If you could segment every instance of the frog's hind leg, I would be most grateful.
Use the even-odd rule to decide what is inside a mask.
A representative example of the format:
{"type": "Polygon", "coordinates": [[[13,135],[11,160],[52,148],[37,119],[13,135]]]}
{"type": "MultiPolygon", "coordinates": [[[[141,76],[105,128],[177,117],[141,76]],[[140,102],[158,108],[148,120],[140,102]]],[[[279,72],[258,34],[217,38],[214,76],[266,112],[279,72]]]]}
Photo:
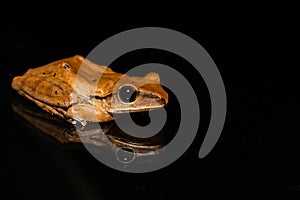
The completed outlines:
{"type": "Polygon", "coordinates": [[[72,121],[70,117],[70,119],[66,119],[67,113],[66,111],[60,108],[58,108],[52,107],[36,99],[35,99],[27,94],[21,90],[16,91],[21,95],[33,102],[38,106],[44,110],[50,113],[51,114],[57,115],[58,116],[72,123],[73,123],[73,119],[72,121]]]}

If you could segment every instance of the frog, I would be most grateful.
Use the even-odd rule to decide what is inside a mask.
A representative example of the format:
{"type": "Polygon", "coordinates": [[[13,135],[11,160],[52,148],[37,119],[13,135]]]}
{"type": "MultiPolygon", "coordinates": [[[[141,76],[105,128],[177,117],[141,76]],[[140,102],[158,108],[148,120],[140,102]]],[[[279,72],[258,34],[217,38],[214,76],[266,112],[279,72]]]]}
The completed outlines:
{"type": "Polygon", "coordinates": [[[110,67],[98,64],[80,55],[74,55],[69,57],[60,59],[35,68],[30,68],[22,75],[13,77],[11,86],[16,92],[30,101],[34,102],[37,106],[44,110],[73,124],[79,122],[83,127],[89,122],[106,122],[114,120],[117,114],[148,111],[166,106],[168,102],[168,94],[161,84],[158,72],[150,72],[143,76],[133,76],[126,74],[116,72],[110,67]]]}

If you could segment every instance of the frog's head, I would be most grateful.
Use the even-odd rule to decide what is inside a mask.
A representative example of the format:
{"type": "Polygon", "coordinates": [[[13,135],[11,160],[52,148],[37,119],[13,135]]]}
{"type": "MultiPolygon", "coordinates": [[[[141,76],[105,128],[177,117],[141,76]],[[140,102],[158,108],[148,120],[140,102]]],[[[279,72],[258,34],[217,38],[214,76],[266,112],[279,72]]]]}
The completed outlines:
{"type": "Polygon", "coordinates": [[[166,91],[162,87],[160,83],[160,76],[156,73],[152,72],[143,77],[136,77],[124,76],[115,84],[114,89],[111,96],[110,103],[110,108],[109,112],[114,113],[137,112],[144,111],[165,106],[168,102],[168,95],[166,91]]]}

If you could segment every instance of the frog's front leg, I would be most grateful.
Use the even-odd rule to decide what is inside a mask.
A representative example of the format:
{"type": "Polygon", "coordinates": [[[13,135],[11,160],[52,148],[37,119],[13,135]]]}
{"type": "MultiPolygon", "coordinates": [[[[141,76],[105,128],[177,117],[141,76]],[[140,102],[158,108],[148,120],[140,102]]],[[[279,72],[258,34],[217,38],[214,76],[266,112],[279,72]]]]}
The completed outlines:
{"type": "Polygon", "coordinates": [[[68,108],[67,112],[67,116],[68,116],[80,122],[84,126],[86,125],[87,121],[96,122],[105,122],[113,120],[113,119],[112,115],[105,111],[99,108],[92,105],[86,104],[75,104],[68,108]]]}

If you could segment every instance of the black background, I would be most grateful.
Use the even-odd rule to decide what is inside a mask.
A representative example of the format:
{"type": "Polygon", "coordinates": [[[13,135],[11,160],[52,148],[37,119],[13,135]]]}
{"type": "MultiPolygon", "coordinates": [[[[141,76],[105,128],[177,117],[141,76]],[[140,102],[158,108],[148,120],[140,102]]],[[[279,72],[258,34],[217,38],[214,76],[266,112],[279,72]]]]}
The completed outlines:
{"type": "Polygon", "coordinates": [[[256,8],[231,12],[220,13],[213,9],[207,14],[199,14],[206,8],[198,7],[184,12],[159,13],[154,10],[150,12],[134,10],[129,18],[128,11],[120,13],[110,8],[95,9],[88,12],[91,5],[76,10],[55,8],[49,11],[40,10],[32,13],[33,17],[28,17],[25,9],[13,20],[6,16],[2,16],[1,35],[1,113],[3,117],[1,132],[1,180],[5,186],[1,188],[2,195],[11,199],[15,197],[26,197],[30,199],[115,199],[119,198],[130,199],[173,199],[183,194],[187,199],[193,195],[207,199],[223,199],[228,197],[232,199],[258,199],[268,197],[279,197],[286,198],[299,195],[300,187],[298,158],[299,160],[300,141],[298,125],[300,119],[297,76],[295,69],[299,66],[293,61],[297,51],[290,47],[297,47],[293,36],[297,35],[292,11],[287,8],[288,14],[284,15],[280,12],[256,8]],[[223,78],[228,98],[228,109],[225,127],[217,144],[207,157],[201,159],[197,158],[203,135],[199,134],[187,152],[175,162],[163,169],[154,172],[142,174],[130,174],[117,171],[107,167],[96,160],[87,152],[73,151],[56,142],[51,142],[29,126],[16,119],[11,110],[12,91],[10,85],[12,77],[23,73],[30,67],[40,66],[55,60],[79,54],[85,56],[98,44],[105,39],[122,31],[143,26],[157,26],[177,30],[193,38],[205,48],[217,65],[223,78]],[[43,16],[50,16],[50,20],[46,20],[43,16]]]}

